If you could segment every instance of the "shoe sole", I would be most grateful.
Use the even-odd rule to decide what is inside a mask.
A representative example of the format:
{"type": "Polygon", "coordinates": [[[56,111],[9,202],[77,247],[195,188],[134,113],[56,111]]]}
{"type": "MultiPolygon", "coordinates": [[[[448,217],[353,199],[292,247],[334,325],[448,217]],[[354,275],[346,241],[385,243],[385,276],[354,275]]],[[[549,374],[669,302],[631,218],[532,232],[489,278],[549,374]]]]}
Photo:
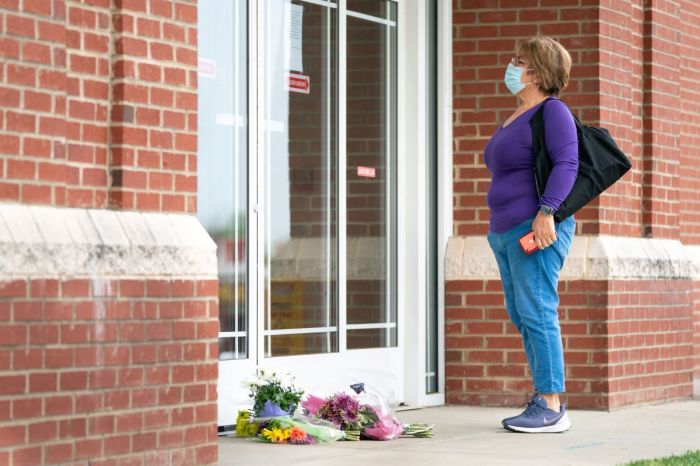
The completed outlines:
{"type": "Polygon", "coordinates": [[[528,433],[562,433],[569,430],[572,424],[566,415],[554,425],[536,428],[529,428],[509,425],[503,422],[503,427],[508,430],[513,432],[528,433]]]}

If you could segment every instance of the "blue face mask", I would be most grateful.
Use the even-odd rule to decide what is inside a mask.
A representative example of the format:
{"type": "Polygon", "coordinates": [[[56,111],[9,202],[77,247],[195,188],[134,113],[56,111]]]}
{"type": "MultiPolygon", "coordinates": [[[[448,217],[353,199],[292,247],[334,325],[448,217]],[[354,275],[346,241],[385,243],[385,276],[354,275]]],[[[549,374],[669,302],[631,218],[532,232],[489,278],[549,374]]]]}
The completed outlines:
{"type": "Polygon", "coordinates": [[[515,95],[521,92],[527,85],[521,81],[521,77],[524,70],[522,67],[517,67],[510,63],[507,68],[504,80],[506,86],[511,93],[515,95]]]}

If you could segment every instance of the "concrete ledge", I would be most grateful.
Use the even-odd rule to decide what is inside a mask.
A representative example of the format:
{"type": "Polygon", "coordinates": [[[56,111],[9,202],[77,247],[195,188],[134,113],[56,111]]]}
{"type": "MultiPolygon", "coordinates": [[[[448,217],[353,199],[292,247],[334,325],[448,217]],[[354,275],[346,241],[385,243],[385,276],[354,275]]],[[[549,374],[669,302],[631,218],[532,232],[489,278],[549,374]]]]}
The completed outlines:
{"type": "MultiPolygon", "coordinates": [[[[561,279],[624,279],[628,278],[649,279],[690,279],[700,277],[700,246],[685,246],[678,240],[649,239],[608,236],[576,236],[561,275],[561,279]]],[[[445,264],[445,280],[453,280],[481,278],[488,279],[500,278],[496,260],[485,236],[450,237],[446,251],[445,264]]]]}
{"type": "Polygon", "coordinates": [[[216,245],[196,218],[190,215],[87,209],[62,208],[0,203],[0,273],[3,277],[14,276],[109,276],[217,276],[216,245]]]}

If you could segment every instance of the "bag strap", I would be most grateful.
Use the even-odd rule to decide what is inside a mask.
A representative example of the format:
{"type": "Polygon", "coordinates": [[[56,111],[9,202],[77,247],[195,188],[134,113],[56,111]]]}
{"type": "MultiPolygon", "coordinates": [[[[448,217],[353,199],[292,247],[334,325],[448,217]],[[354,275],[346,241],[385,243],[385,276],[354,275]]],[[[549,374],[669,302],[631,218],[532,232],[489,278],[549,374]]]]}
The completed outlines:
{"type": "Polygon", "coordinates": [[[535,179],[535,183],[538,199],[542,197],[545,189],[547,180],[552,169],[552,165],[546,150],[543,112],[544,106],[549,97],[545,101],[530,119],[529,123],[531,127],[534,171],[535,179]]]}
{"type": "Polygon", "coordinates": [[[560,99],[554,96],[548,96],[543,102],[541,109],[538,109],[538,113],[540,110],[544,111],[544,108],[547,102],[551,100],[558,100],[565,105],[569,112],[571,114],[575,121],[576,126],[579,127],[582,125],[577,115],[569,108],[567,104],[560,99]]]}

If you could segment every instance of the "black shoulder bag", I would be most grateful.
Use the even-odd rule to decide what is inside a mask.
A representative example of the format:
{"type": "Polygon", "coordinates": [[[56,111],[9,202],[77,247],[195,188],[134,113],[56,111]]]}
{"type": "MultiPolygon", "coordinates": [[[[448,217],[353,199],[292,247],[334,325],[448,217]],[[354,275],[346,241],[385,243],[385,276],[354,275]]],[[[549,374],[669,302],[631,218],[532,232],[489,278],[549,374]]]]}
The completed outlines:
{"type": "MultiPolygon", "coordinates": [[[[579,165],[577,177],[571,191],[554,215],[554,220],[559,223],[573,214],[599,195],[623,176],[631,169],[631,163],[628,157],[620,150],[607,129],[583,125],[572,111],[577,130],[579,165]]],[[[541,197],[552,169],[552,163],[546,149],[543,113],[546,100],[529,122],[531,127],[534,162],[535,180],[538,196],[541,197]]]]}

